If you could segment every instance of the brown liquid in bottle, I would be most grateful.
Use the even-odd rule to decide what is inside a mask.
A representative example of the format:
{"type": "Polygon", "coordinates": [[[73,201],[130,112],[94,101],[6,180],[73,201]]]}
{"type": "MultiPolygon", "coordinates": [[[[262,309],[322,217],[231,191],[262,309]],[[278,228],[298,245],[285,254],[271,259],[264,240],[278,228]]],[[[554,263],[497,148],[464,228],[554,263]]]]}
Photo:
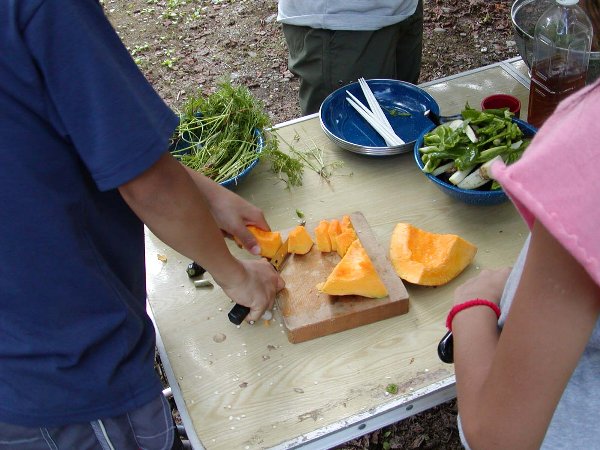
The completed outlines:
{"type": "Polygon", "coordinates": [[[571,68],[565,67],[565,63],[556,58],[549,60],[543,60],[535,64],[532,69],[527,121],[534,126],[539,128],[544,122],[553,112],[559,102],[577,90],[585,85],[587,72],[571,68]]]}

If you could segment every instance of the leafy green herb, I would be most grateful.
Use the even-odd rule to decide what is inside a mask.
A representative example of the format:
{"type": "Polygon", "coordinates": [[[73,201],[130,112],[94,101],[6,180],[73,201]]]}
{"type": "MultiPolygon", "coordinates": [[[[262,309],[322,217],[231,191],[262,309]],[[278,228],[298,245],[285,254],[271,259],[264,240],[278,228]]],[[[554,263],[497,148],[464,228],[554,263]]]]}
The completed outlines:
{"type": "Polygon", "coordinates": [[[305,216],[303,212],[301,210],[297,209],[296,210],[296,214],[298,218],[303,219],[305,216]]]}
{"type": "Polygon", "coordinates": [[[388,384],[386,388],[386,392],[387,392],[390,394],[394,395],[398,393],[398,386],[395,384],[388,384]]]}
{"type": "MultiPolygon", "coordinates": [[[[289,143],[282,137],[278,134],[278,138],[282,140],[288,147],[293,160],[297,160],[301,161],[303,166],[308,168],[316,173],[328,183],[331,179],[335,170],[343,167],[343,162],[338,160],[330,162],[326,162],[323,150],[311,139],[311,145],[306,147],[304,151],[300,150],[289,143]]],[[[299,134],[296,132],[293,138],[294,142],[298,142],[300,138],[299,134]]]]}
{"type": "Polygon", "coordinates": [[[392,107],[394,108],[388,109],[389,114],[394,117],[409,117],[413,115],[409,112],[397,107],[392,107]]]}
{"type": "Polygon", "coordinates": [[[180,113],[180,122],[171,140],[172,154],[184,164],[191,168],[200,172],[217,182],[221,182],[237,176],[258,159],[264,158],[270,161],[272,170],[281,176],[285,175],[287,183],[294,186],[302,185],[303,166],[302,162],[278,150],[278,140],[273,136],[264,136],[264,145],[262,152],[258,153],[258,137],[259,131],[266,135],[265,130],[271,126],[269,116],[265,113],[262,102],[254,98],[248,89],[242,86],[235,87],[228,82],[222,82],[214,93],[207,95],[200,91],[185,102],[180,113]]]}
{"type": "Polygon", "coordinates": [[[271,163],[271,171],[277,175],[279,179],[285,182],[289,186],[301,186],[304,172],[304,165],[301,160],[281,151],[276,147],[270,147],[267,151],[266,155],[271,163]]]}

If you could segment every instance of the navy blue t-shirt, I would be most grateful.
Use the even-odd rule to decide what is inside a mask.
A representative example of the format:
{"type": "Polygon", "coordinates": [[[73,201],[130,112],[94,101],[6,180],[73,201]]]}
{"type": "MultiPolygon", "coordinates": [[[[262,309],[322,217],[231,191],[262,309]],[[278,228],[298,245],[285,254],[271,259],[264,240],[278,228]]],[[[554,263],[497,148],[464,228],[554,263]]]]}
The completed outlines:
{"type": "Polygon", "coordinates": [[[154,371],[154,329],[145,311],[144,226],[120,197],[117,187],[147,170],[165,151],[178,120],[141,74],[95,0],[1,0],[0,9],[0,421],[25,426],[52,426],[117,415],[146,403],[160,393],[161,386],[154,371]]]}

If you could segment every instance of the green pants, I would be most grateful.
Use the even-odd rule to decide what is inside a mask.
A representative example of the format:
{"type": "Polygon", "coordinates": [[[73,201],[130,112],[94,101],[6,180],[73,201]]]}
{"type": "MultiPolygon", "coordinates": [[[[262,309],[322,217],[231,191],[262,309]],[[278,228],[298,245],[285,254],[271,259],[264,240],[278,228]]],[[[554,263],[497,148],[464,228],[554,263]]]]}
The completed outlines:
{"type": "Polygon", "coordinates": [[[421,0],[414,14],[402,22],[374,31],[350,31],[330,30],[283,24],[283,29],[289,52],[288,67],[290,71],[300,78],[300,106],[303,114],[310,114],[318,111],[323,100],[333,91],[362,77],[369,79],[378,78],[397,79],[417,84],[420,73],[423,36],[423,4],[421,0]]]}

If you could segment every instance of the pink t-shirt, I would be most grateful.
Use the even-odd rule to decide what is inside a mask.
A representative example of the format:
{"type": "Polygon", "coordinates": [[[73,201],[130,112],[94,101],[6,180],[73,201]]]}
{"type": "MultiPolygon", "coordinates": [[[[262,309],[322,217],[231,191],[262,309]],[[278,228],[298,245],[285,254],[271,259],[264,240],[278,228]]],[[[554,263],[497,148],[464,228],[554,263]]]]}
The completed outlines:
{"type": "Polygon", "coordinates": [[[600,80],[582,89],[559,104],[555,112],[540,129],[519,161],[507,167],[501,162],[492,166],[492,174],[500,183],[522,215],[529,227],[537,220],[576,258],[596,283],[600,286],[600,80]]]}

